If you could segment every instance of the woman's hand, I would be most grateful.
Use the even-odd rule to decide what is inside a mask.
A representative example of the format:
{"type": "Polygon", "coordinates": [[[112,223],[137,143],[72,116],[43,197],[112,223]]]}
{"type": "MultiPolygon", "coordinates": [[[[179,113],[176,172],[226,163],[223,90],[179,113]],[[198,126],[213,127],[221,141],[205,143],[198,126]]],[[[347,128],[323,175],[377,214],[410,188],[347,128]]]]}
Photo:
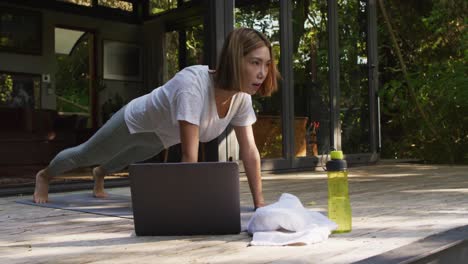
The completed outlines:
{"type": "Polygon", "coordinates": [[[264,194],[261,193],[257,194],[254,198],[254,206],[255,210],[266,205],[264,200],[263,195],[264,194]]]}
{"type": "Polygon", "coordinates": [[[255,203],[254,208],[255,211],[259,208],[266,206],[266,205],[263,201],[261,202],[255,203]]]}

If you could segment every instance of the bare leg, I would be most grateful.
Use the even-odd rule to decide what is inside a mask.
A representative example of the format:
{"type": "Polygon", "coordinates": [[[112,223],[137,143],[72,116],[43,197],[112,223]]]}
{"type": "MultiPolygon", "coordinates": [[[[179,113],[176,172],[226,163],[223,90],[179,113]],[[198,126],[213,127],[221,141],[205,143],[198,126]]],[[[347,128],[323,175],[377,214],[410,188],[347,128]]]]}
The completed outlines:
{"type": "Polygon", "coordinates": [[[99,198],[104,198],[108,196],[108,195],[104,190],[104,178],[106,174],[105,170],[100,166],[98,166],[93,169],[94,185],[93,193],[94,197],[99,198]]]}
{"type": "Polygon", "coordinates": [[[47,168],[44,169],[39,171],[36,175],[35,191],[34,192],[33,199],[35,203],[47,203],[48,201],[48,197],[49,183],[50,177],[48,174],[47,168]]]}

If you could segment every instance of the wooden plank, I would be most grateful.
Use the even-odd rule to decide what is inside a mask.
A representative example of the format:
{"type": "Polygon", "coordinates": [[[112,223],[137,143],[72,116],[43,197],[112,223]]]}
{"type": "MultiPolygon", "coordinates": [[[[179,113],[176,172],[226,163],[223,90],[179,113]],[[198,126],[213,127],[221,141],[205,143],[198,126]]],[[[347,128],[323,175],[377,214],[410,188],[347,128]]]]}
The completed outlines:
{"type": "MultiPolygon", "coordinates": [[[[346,263],[357,261],[407,245],[427,236],[468,224],[468,183],[467,166],[443,166],[396,164],[384,164],[376,166],[351,168],[349,177],[351,198],[353,210],[353,231],[347,234],[333,235],[327,241],[309,246],[297,247],[246,247],[251,238],[245,233],[229,236],[157,237],[135,237],[132,220],[61,210],[22,205],[13,202],[16,197],[2,198],[0,205],[0,263],[192,263],[346,263]]],[[[268,203],[275,202],[281,193],[289,192],[299,197],[306,207],[325,212],[327,208],[327,184],[325,172],[304,172],[275,175],[269,174],[264,176],[264,193],[268,203]]],[[[247,183],[244,176],[241,180],[241,206],[252,206],[251,198],[247,183]]],[[[129,188],[112,189],[113,193],[129,195],[129,188]]]]}

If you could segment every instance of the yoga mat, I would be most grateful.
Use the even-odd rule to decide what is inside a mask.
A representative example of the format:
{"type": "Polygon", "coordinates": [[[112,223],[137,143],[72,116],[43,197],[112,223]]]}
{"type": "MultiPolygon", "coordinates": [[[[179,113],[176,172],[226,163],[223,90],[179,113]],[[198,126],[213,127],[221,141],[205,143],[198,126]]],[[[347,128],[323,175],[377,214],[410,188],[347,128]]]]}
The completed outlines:
{"type": "Polygon", "coordinates": [[[133,219],[133,212],[131,206],[131,197],[123,195],[110,194],[107,198],[94,198],[91,193],[79,193],[77,194],[71,194],[60,196],[55,196],[49,197],[49,203],[37,204],[32,201],[32,197],[28,199],[16,200],[17,203],[30,205],[43,207],[76,211],[101,215],[133,219]]]}
{"type": "MultiPolygon", "coordinates": [[[[69,194],[58,196],[51,196],[48,203],[41,204],[37,204],[32,201],[32,198],[18,200],[15,202],[22,204],[51,208],[75,211],[108,216],[118,217],[122,218],[133,219],[133,214],[131,200],[131,196],[111,194],[111,192],[107,198],[94,198],[91,193],[79,193],[75,194],[69,194]]],[[[247,230],[247,225],[254,212],[252,207],[241,206],[241,230],[243,231],[247,230]]]]}

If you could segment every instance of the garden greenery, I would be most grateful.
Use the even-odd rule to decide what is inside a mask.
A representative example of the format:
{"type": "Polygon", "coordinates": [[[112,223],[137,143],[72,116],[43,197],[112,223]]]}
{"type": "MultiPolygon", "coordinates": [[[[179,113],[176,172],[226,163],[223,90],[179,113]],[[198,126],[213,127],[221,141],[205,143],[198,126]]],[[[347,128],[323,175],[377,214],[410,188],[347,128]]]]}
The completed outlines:
{"type": "Polygon", "coordinates": [[[382,158],[411,158],[432,163],[461,163],[468,164],[468,104],[467,65],[468,57],[466,24],[467,2],[462,0],[440,0],[424,1],[424,5],[418,1],[380,1],[379,23],[379,38],[380,88],[382,119],[382,158]],[[388,25],[389,23],[396,38],[392,41],[388,25]],[[385,11],[388,15],[387,21],[382,16],[385,11]],[[398,49],[401,54],[401,61],[397,57],[398,49]]]}

